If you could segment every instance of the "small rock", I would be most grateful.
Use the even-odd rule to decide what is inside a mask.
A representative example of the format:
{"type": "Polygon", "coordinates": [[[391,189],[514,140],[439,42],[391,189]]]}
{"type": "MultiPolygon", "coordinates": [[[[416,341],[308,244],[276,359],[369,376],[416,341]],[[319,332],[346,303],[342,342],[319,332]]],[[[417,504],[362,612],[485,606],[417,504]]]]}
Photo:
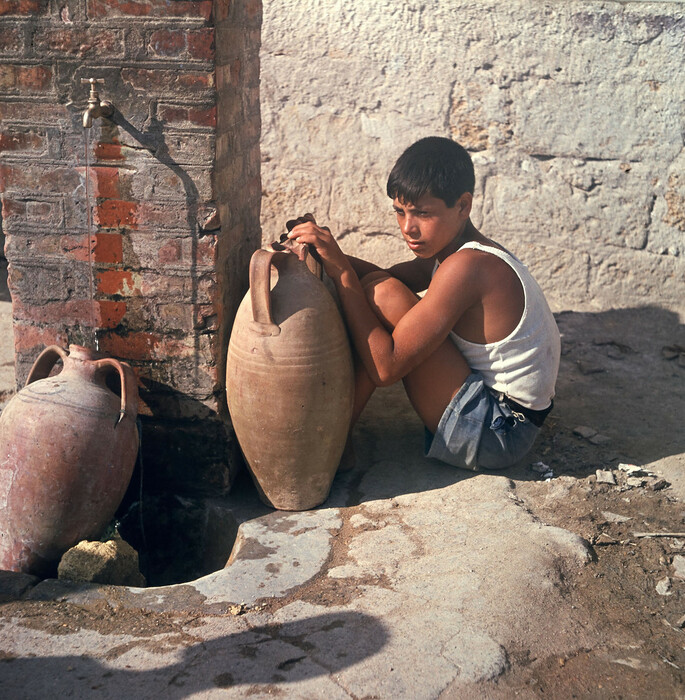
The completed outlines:
{"type": "Polygon", "coordinates": [[[578,426],[573,429],[573,433],[583,438],[587,439],[597,434],[597,431],[592,428],[585,426],[578,426]]]}
{"type": "Polygon", "coordinates": [[[554,478],[554,473],[552,468],[544,463],[540,461],[535,463],[531,465],[531,469],[540,476],[540,478],[546,481],[549,481],[554,478]]]}
{"type": "Polygon", "coordinates": [[[531,464],[531,470],[539,474],[542,474],[548,471],[550,471],[550,467],[543,462],[540,461],[535,463],[531,464]]]}
{"type": "Polygon", "coordinates": [[[617,483],[612,471],[608,470],[597,469],[596,471],[597,483],[605,483],[615,485],[617,483]]]}
{"type": "Polygon", "coordinates": [[[625,516],[608,511],[602,511],[602,515],[608,522],[619,523],[630,521],[633,518],[625,516]]]}
{"type": "Polygon", "coordinates": [[[139,570],[138,552],[120,537],[116,537],[105,542],[82,541],[67,551],[63,556],[58,566],[58,578],[62,580],[69,580],[101,583],[113,585],[123,585],[144,587],[147,583],[139,570]]]}
{"type": "Polygon", "coordinates": [[[584,375],[588,375],[605,372],[604,368],[594,365],[588,363],[583,361],[578,361],[577,365],[580,371],[584,375]]]}
{"type": "Polygon", "coordinates": [[[618,544],[618,540],[615,539],[605,533],[601,533],[595,538],[594,543],[596,545],[611,545],[618,544]]]}
{"type": "Polygon", "coordinates": [[[651,484],[650,483],[650,488],[654,491],[659,491],[669,487],[671,484],[664,479],[659,479],[651,484]]]}
{"type": "Polygon", "coordinates": [[[685,615],[684,615],[676,622],[676,626],[680,628],[681,628],[685,627],[685,615]]]}
{"type": "Polygon", "coordinates": [[[617,468],[631,476],[646,476],[650,473],[642,467],[636,465],[623,463],[619,463],[617,468]]]}
{"type": "Polygon", "coordinates": [[[588,439],[592,444],[599,445],[605,444],[611,440],[608,436],[602,435],[598,433],[588,438],[588,439]]]}
{"type": "Polygon", "coordinates": [[[685,579],[685,556],[681,555],[674,555],[672,563],[674,576],[679,577],[677,578],[685,579]]]}
{"type": "Polygon", "coordinates": [[[665,359],[669,360],[677,358],[679,359],[685,351],[685,347],[675,344],[676,345],[662,347],[662,355],[665,359]]]}
{"type": "Polygon", "coordinates": [[[638,477],[631,477],[626,478],[626,485],[632,488],[638,488],[643,487],[645,483],[645,479],[638,477]]]}
{"type": "Polygon", "coordinates": [[[657,582],[656,587],[656,591],[659,595],[664,596],[668,596],[673,594],[672,587],[671,579],[669,577],[665,577],[657,582]]]}

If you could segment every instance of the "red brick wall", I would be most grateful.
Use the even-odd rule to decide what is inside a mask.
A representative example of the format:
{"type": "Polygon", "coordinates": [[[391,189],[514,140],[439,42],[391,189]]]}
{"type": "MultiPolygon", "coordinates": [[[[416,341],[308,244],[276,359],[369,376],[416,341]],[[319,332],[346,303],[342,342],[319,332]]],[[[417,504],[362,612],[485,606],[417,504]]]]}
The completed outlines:
{"type": "Polygon", "coordinates": [[[47,343],[93,345],[94,324],[101,351],[131,363],[140,376],[145,468],[161,485],[217,493],[227,489],[232,479],[234,446],[226,412],[223,386],[225,348],[233,312],[246,286],[245,273],[250,254],[259,244],[259,137],[258,60],[261,4],[259,0],[4,0],[0,5],[0,191],[14,318],[17,377],[22,383],[34,358],[47,343]],[[113,101],[116,109],[112,119],[97,119],[86,133],[90,143],[86,149],[81,121],[89,91],[82,78],[104,78],[99,97],[113,101]],[[88,227],[86,189],[90,191],[92,239],[88,227]],[[86,153],[91,166],[86,183],[86,153]],[[91,282],[90,255],[95,263],[91,282]]]}

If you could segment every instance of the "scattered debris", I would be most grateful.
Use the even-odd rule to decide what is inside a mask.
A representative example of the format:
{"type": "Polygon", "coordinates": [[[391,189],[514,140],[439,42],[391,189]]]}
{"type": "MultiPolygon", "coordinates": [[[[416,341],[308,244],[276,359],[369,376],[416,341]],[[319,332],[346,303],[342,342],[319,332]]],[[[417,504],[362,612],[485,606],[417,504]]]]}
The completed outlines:
{"type": "Polygon", "coordinates": [[[247,611],[247,606],[242,603],[238,604],[232,604],[228,606],[228,614],[235,616],[239,616],[245,614],[247,611]]]}
{"type": "MultiPolygon", "coordinates": [[[[681,532],[633,532],[633,536],[641,538],[664,537],[685,537],[685,533],[681,532]]],[[[685,557],[682,558],[685,559],[685,557]]]]}
{"type": "Polygon", "coordinates": [[[580,371],[584,375],[588,375],[605,372],[604,368],[588,364],[583,361],[577,361],[577,365],[580,371]]]}
{"type": "Polygon", "coordinates": [[[644,478],[639,477],[629,476],[626,480],[626,485],[632,488],[639,488],[644,486],[646,482],[644,478]]]}
{"type": "Polygon", "coordinates": [[[554,473],[552,468],[548,465],[541,461],[531,464],[531,470],[540,475],[540,478],[547,481],[554,478],[554,473]]]}
{"type": "Polygon", "coordinates": [[[667,360],[678,359],[678,365],[685,368],[685,347],[677,344],[673,345],[667,346],[662,347],[662,357],[667,360]]]}
{"type": "Polygon", "coordinates": [[[592,341],[594,346],[608,346],[608,353],[635,354],[635,350],[627,345],[611,339],[603,340],[596,339],[592,341]]]}
{"type": "Polygon", "coordinates": [[[655,587],[658,594],[662,596],[669,596],[673,594],[671,578],[665,577],[658,581],[655,587]]]}
{"type": "Polygon", "coordinates": [[[636,465],[623,463],[619,463],[617,467],[620,470],[634,477],[651,475],[651,473],[646,470],[642,467],[636,465]]]}
{"type": "Polygon", "coordinates": [[[650,488],[654,491],[659,491],[664,489],[670,487],[670,483],[664,479],[658,479],[658,480],[650,484],[650,488]]]}
{"type": "Polygon", "coordinates": [[[601,445],[607,443],[612,439],[607,436],[598,433],[588,438],[589,442],[595,445],[601,445]]]}
{"type": "Polygon", "coordinates": [[[604,483],[613,485],[617,484],[615,476],[611,470],[607,470],[597,469],[596,472],[597,483],[604,483]]]}
{"type": "Polygon", "coordinates": [[[596,445],[600,445],[610,441],[609,437],[601,434],[593,428],[581,425],[573,429],[573,433],[583,438],[596,445]]]}
{"type": "Polygon", "coordinates": [[[608,511],[602,511],[602,515],[608,522],[617,523],[621,523],[629,521],[633,518],[625,516],[608,511]]]}
{"type": "Polygon", "coordinates": [[[647,661],[633,657],[625,659],[614,659],[612,662],[617,664],[624,665],[637,670],[649,670],[654,666],[647,661]]]}
{"type": "Polygon", "coordinates": [[[685,579],[685,556],[679,555],[674,555],[672,563],[674,576],[675,576],[681,579],[685,579]]]}
{"type": "Polygon", "coordinates": [[[592,539],[591,543],[596,546],[600,546],[613,545],[620,544],[620,542],[614,538],[611,537],[607,534],[602,532],[598,535],[592,539]]]}
{"type": "Polygon", "coordinates": [[[573,429],[573,433],[583,438],[587,439],[597,434],[597,431],[590,427],[581,425],[573,429]]]}

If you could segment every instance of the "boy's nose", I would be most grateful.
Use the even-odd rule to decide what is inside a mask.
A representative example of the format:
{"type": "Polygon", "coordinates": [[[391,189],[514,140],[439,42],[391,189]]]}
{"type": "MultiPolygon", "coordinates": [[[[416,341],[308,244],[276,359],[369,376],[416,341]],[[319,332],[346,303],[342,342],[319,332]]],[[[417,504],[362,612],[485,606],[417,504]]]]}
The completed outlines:
{"type": "Polygon", "coordinates": [[[406,215],[402,223],[402,232],[405,236],[409,236],[412,234],[416,234],[416,223],[413,217],[406,215]]]}

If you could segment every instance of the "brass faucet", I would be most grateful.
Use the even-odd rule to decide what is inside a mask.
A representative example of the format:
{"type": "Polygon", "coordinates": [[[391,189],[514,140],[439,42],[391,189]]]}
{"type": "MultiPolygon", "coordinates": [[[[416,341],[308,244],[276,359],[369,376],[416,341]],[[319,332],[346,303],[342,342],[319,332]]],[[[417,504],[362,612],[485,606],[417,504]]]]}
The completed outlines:
{"type": "Polygon", "coordinates": [[[91,128],[93,120],[102,117],[109,117],[113,114],[114,108],[113,104],[109,101],[105,100],[100,100],[99,95],[96,89],[96,83],[104,83],[104,79],[97,79],[91,78],[81,80],[81,84],[90,84],[90,91],[87,108],[83,114],[83,128],[91,128]]]}

